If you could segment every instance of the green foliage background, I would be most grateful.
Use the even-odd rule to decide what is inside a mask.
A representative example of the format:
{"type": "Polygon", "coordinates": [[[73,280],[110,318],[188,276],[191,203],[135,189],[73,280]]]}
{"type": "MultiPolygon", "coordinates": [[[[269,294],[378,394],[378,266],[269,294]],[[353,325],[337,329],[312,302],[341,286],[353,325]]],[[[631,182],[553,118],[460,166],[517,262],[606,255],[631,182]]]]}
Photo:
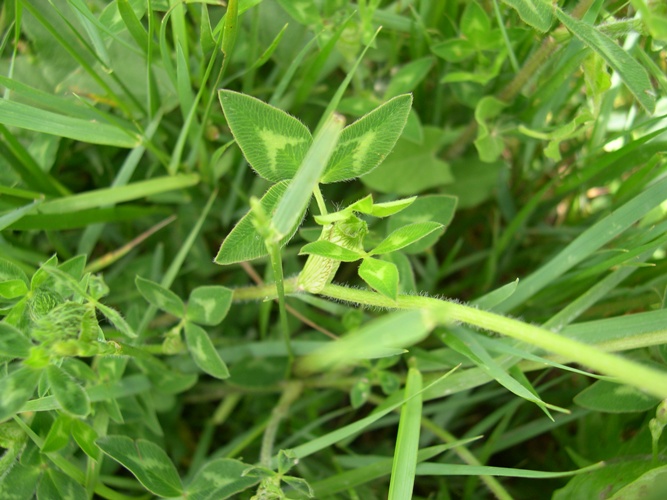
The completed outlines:
{"type": "MultiPolygon", "coordinates": [[[[663,425],[667,353],[666,199],[667,7],[659,1],[339,0],[269,0],[181,2],[162,0],[10,0],[0,6],[0,406],[0,498],[252,498],[408,498],[531,498],[551,495],[555,498],[640,498],[643,487],[661,495],[667,464],[663,425]],[[374,261],[396,265],[400,296],[365,291],[355,263],[342,262],[334,281],[354,288],[330,286],[320,295],[288,296],[290,345],[297,360],[355,330],[332,351],[349,363],[351,350],[377,347],[376,338],[390,338],[404,354],[356,361],[343,369],[290,370],[291,357],[280,332],[275,294],[273,270],[267,258],[222,266],[213,262],[226,235],[272,184],[254,174],[234,140],[217,96],[222,88],[250,95],[292,114],[313,132],[331,104],[351,122],[393,98],[411,92],[413,105],[399,140],[378,168],[354,181],[321,185],[324,202],[333,213],[371,194],[377,204],[418,195],[412,206],[388,218],[369,220],[368,249],[406,224],[434,221],[429,236],[374,261]],[[603,351],[619,352],[637,365],[590,364],[568,344],[536,338],[546,329],[603,351]],[[623,386],[564,369],[574,359],[633,385],[623,386]],[[435,315],[421,295],[452,299],[446,317],[435,315]]],[[[321,234],[310,214],[281,255],[287,293],[305,262],[298,251],[321,234]]]]}

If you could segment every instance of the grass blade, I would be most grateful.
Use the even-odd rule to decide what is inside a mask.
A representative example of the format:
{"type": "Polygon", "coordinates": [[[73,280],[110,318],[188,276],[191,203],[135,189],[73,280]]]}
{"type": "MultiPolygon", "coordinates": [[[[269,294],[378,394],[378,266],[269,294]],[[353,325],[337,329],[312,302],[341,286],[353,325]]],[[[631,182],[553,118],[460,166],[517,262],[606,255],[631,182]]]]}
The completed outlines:
{"type": "Polygon", "coordinates": [[[186,174],[169,177],[160,177],[123,186],[100,189],[44,202],[40,207],[39,212],[46,214],[60,214],[80,211],[143,198],[160,193],[191,187],[199,182],[199,176],[195,174],[186,174]]]}
{"type": "Polygon", "coordinates": [[[662,179],[631,200],[620,207],[585,231],[547,263],[519,283],[514,293],[502,303],[497,305],[495,309],[500,312],[506,312],[516,308],[560,276],[627,229],[651,210],[662,203],[667,197],[667,179],[662,179]]]}
{"type": "Polygon", "coordinates": [[[132,148],[140,145],[140,139],[138,134],[103,123],[66,116],[12,101],[0,100],[0,123],[9,127],[15,127],[48,134],[65,137],[83,142],[127,148],[132,148]]]}
{"type": "Polygon", "coordinates": [[[404,404],[401,412],[389,491],[389,500],[397,500],[411,498],[413,489],[418,456],[419,441],[422,411],[422,374],[415,368],[409,368],[405,389],[405,396],[407,400],[404,404]]]}

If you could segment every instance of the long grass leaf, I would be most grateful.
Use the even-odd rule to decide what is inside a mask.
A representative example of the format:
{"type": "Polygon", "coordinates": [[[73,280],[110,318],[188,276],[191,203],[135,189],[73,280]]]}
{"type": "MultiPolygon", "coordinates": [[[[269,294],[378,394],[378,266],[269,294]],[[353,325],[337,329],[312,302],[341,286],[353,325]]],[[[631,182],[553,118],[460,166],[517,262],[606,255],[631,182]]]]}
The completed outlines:
{"type": "Polygon", "coordinates": [[[496,311],[507,312],[522,304],[563,274],[614,238],[618,236],[651,210],[662,203],[667,197],[667,179],[662,179],[649,187],[643,192],[602,219],[585,231],[542,267],[524,279],[520,281],[514,293],[502,303],[496,306],[496,311]]]}
{"type": "Polygon", "coordinates": [[[138,199],[160,193],[191,187],[199,182],[199,176],[195,173],[175,176],[156,178],[123,186],[104,188],[44,202],[40,207],[39,212],[46,214],[67,213],[110,205],[138,199]]]}
{"type": "Polygon", "coordinates": [[[396,500],[411,498],[415,479],[415,474],[418,458],[419,439],[422,413],[422,374],[415,368],[409,368],[405,389],[405,396],[407,400],[402,407],[399,424],[393,462],[389,493],[389,499],[396,500]]]}
{"type": "Polygon", "coordinates": [[[89,143],[129,148],[137,146],[141,141],[137,133],[127,130],[122,130],[107,124],[61,115],[16,102],[4,100],[0,100],[0,123],[7,126],[21,128],[29,130],[68,138],[89,143]]]}

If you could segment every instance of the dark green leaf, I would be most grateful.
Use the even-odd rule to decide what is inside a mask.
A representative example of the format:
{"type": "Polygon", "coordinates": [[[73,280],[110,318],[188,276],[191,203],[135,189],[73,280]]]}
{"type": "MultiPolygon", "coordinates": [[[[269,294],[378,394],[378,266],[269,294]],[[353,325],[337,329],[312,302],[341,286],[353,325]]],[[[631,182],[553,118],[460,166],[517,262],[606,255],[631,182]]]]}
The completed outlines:
{"type": "Polygon", "coordinates": [[[626,386],[603,380],[599,380],[592,385],[581,392],[574,398],[574,402],[578,405],[597,412],[612,413],[643,412],[647,411],[655,407],[660,401],[656,398],[630,386],[626,386]]]}
{"type": "Polygon", "coordinates": [[[90,401],[86,392],[73,378],[58,366],[51,364],[47,368],[47,374],[51,389],[53,394],[64,410],[74,415],[83,417],[89,415],[91,408],[90,401]]]}
{"type": "Polygon", "coordinates": [[[393,98],[353,123],[342,131],[338,144],[320,182],[327,183],[338,182],[355,178],[369,173],[381,163],[393,149],[406,123],[412,101],[412,95],[403,95],[393,98]]]}
{"type": "Polygon", "coordinates": [[[226,119],[239,146],[248,162],[259,175],[268,180],[274,182],[292,178],[295,174],[312,142],[312,137],[309,131],[299,120],[279,109],[247,95],[227,90],[220,90],[219,97],[226,119]]]}
{"type": "Polygon", "coordinates": [[[553,4],[548,0],[501,0],[505,3],[509,5],[517,11],[521,19],[532,27],[544,33],[549,30],[553,21],[553,4]]]}
{"type": "Polygon", "coordinates": [[[224,379],[229,377],[229,372],[227,367],[216,351],[214,346],[207,334],[202,328],[190,322],[186,322],[185,328],[186,340],[189,351],[197,365],[206,373],[217,378],[224,379]]]}
{"type": "Polygon", "coordinates": [[[249,468],[249,465],[237,460],[225,458],[219,458],[209,462],[199,469],[197,473],[187,487],[185,492],[188,500],[223,500],[239,493],[249,488],[259,481],[255,477],[243,476],[243,472],[249,468]]]}
{"type": "MultiPolygon", "coordinates": [[[[268,254],[265,243],[253,225],[253,214],[249,211],[236,225],[224,240],[215,259],[216,264],[226,265],[260,258],[268,254]]],[[[265,213],[269,215],[273,213],[277,206],[287,187],[287,182],[280,182],[270,188],[260,200],[260,204],[265,213]]],[[[289,241],[298,228],[298,223],[292,231],[281,240],[280,244],[283,245],[289,241]]]]}
{"type": "Polygon", "coordinates": [[[7,323],[3,322],[0,325],[0,356],[6,356],[12,358],[28,358],[30,350],[33,345],[31,341],[17,329],[7,323]]]}
{"type": "Polygon", "coordinates": [[[0,421],[6,420],[16,414],[29,399],[34,392],[40,376],[41,372],[27,367],[22,367],[12,372],[8,375],[4,375],[0,380],[0,421]]]}
{"type": "Polygon", "coordinates": [[[127,436],[111,435],[97,439],[97,444],[103,452],[132,472],[142,485],[151,492],[162,497],[177,497],[183,495],[183,488],[177,470],[168,456],[162,448],[152,442],[142,439],[134,441],[127,436]]]}
{"type": "Polygon", "coordinates": [[[69,442],[70,438],[72,417],[64,414],[59,414],[51,426],[42,446],[41,451],[44,453],[56,452],[65,447],[69,442]]]}

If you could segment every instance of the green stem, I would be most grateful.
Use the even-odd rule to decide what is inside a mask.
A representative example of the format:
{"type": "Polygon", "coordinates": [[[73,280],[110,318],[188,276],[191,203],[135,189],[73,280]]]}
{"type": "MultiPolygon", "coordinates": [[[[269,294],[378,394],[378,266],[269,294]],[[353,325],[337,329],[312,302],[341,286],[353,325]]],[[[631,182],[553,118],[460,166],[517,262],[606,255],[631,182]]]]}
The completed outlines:
{"type": "Polygon", "coordinates": [[[327,210],[326,205],[319,187],[319,184],[317,184],[313,192],[314,195],[320,212],[320,215],[327,215],[327,210]]]}
{"type": "Polygon", "coordinates": [[[283,275],[282,262],[281,254],[279,244],[274,242],[269,243],[267,240],[267,248],[269,251],[275,282],[276,291],[278,296],[279,310],[279,315],[282,333],[288,355],[287,375],[291,372],[291,367],[294,357],[290,340],[290,334],[285,303],[285,291],[283,275]]]}
{"type": "Polygon", "coordinates": [[[545,329],[497,314],[477,309],[473,307],[423,296],[399,296],[397,302],[373,292],[328,284],[324,288],[320,295],[340,300],[379,307],[405,309],[424,309],[431,312],[435,321],[441,324],[448,324],[452,322],[460,322],[499,333],[564,357],[570,361],[580,363],[603,374],[615,377],[621,382],[632,385],[661,398],[667,398],[667,374],[628,360],[619,356],[607,353],[591,346],[554,333],[545,329]]]}
{"type": "MultiPolygon", "coordinates": [[[[663,399],[667,397],[667,374],[604,351],[596,347],[573,340],[540,327],[494,313],[478,309],[474,307],[428,297],[409,295],[399,296],[396,301],[372,291],[350,288],[338,285],[327,284],[319,295],[333,299],[352,303],[389,309],[421,309],[429,312],[434,323],[445,324],[460,322],[498,333],[560,356],[566,361],[579,363],[608,376],[615,377],[619,382],[631,385],[663,399]]],[[[275,286],[264,287],[258,298],[273,298],[277,295],[275,286]]],[[[249,300],[253,294],[246,290],[243,294],[235,293],[234,298],[238,300],[249,300]]],[[[294,291],[296,279],[291,279],[288,286],[294,291]]]]}

